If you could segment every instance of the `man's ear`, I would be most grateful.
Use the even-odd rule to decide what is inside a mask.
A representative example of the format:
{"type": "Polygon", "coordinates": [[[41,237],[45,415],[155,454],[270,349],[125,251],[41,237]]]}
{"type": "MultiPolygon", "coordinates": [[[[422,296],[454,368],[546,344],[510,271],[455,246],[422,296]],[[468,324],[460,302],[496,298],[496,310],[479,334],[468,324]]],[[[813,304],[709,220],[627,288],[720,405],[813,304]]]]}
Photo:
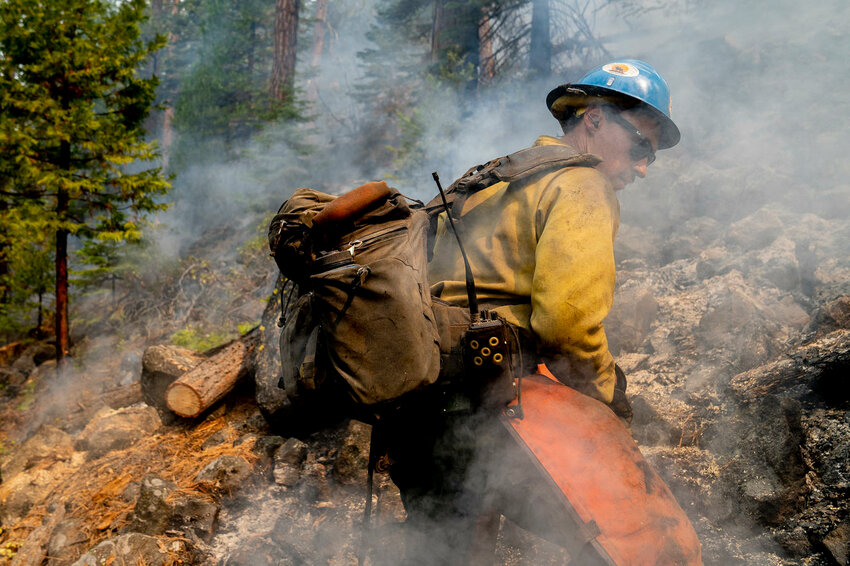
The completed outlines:
{"type": "Polygon", "coordinates": [[[592,131],[598,130],[602,114],[601,108],[597,106],[588,107],[583,116],[583,121],[588,129],[592,131]]]}

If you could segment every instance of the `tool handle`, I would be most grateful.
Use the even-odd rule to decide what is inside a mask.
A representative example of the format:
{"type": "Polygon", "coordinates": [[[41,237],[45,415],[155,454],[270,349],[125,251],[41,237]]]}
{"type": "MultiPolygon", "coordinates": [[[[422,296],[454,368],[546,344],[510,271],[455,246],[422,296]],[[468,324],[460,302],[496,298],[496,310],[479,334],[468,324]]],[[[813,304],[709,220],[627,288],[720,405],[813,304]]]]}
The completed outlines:
{"type": "Polygon", "coordinates": [[[338,197],[332,201],[320,212],[313,219],[313,225],[317,228],[325,228],[344,221],[357,218],[368,210],[385,201],[391,194],[391,190],[385,181],[373,181],[360,186],[338,197]]]}

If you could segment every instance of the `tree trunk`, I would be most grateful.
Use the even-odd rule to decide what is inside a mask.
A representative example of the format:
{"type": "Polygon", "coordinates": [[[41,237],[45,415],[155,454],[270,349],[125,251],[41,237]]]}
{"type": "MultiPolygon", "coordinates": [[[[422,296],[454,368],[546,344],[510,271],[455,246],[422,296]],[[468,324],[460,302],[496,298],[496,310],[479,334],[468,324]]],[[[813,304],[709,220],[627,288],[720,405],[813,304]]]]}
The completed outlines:
{"type": "Polygon", "coordinates": [[[325,35],[327,31],[327,22],[328,0],[317,0],[316,5],[316,19],[314,25],[311,55],[311,66],[318,66],[323,52],[324,42],[325,35]]]}
{"type": "Polygon", "coordinates": [[[270,84],[270,96],[273,101],[283,102],[289,98],[294,80],[296,57],[298,23],[300,6],[300,0],[277,0],[275,8],[274,39],[274,54],[272,74],[270,84]]]}
{"type": "Polygon", "coordinates": [[[43,290],[39,288],[38,293],[38,308],[37,315],[36,338],[40,340],[43,338],[42,328],[43,322],[43,315],[42,311],[43,307],[43,290]]]}
{"type": "Polygon", "coordinates": [[[546,77],[551,74],[551,63],[552,49],[550,33],[550,9],[549,0],[533,0],[530,49],[530,71],[533,76],[546,77]]]}
{"type": "Polygon", "coordinates": [[[444,20],[443,7],[443,0],[434,0],[431,36],[431,44],[430,57],[431,61],[436,61],[438,58],[438,53],[441,47],[441,34],[444,20]]]}
{"type": "Polygon", "coordinates": [[[490,18],[486,11],[486,8],[482,8],[482,16],[478,25],[479,47],[479,56],[480,68],[478,80],[480,86],[489,83],[495,75],[495,60],[493,55],[492,40],[492,31],[490,18]]]}
{"type": "MultiPolygon", "coordinates": [[[[8,249],[8,244],[5,239],[5,227],[0,224],[0,306],[7,304],[9,301],[9,291],[6,279],[10,273],[8,260],[5,255],[5,250],[8,249]]],[[[0,213],[8,209],[8,203],[0,199],[0,213]]]]}
{"type": "MultiPolygon", "coordinates": [[[[56,233],[55,267],[56,271],[56,304],[55,321],[57,364],[61,366],[63,359],[68,355],[69,349],[68,289],[68,248],[67,250],[69,232],[65,229],[59,228],[56,233]]],[[[56,208],[57,218],[61,222],[66,220],[69,209],[69,194],[63,189],[59,189],[56,208]]],[[[63,141],[60,146],[60,169],[66,170],[70,168],[71,147],[69,142],[63,141]]]]}
{"type": "Polygon", "coordinates": [[[168,408],[183,417],[196,417],[233,389],[239,380],[253,370],[254,360],[253,352],[259,339],[259,331],[252,331],[241,339],[232,343],[213,356],[203,361],[171,384],[167,389],[165,397],[168,408]]]}
{"type": "MultiPolygon", "coordinates": [[[[327,18],[328,0],[317,0],[316,5],[316,13],[313,31],[311,54],[311,66],[316,73],[320,62],[324,47],[324,41],[327,30],[327,18]]],[[[318,96],[318,91],[317,76],[312,76],[308,82],[307,87],[307,97],[308,101],[313,102],[317,100],[318,96]]]]}

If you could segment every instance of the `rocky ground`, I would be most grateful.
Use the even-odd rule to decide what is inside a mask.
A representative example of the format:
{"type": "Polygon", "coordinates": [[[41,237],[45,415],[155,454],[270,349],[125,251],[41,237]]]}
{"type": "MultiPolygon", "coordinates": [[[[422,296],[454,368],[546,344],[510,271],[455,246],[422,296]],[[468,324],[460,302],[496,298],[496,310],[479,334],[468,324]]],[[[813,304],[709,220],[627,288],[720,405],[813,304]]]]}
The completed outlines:
{"type": "MultiPolygon", "coordinates": [[[[635,414],[633,433],[643,453],[666,480],[699,532],[705,564],[846,565],[850,560],[850,401],[846,382],[850,363],[850,261],[844,253],[850,230],[843,220],[771,205],[726,218],[689,215],[685,221],[661,227],[625,216],[617,243],[618,295],[607,324],[612,350],[627,375],[635,414]]],[[[23,341],[0,347],[0,473],[0,564],[98,565],[115,563],[252,565],[273,564],[356,564],[361,542],[369,427],[350,421],[301,439],[276,436],[262,418],[250,379],[196,420],[181,419],[145,404],[141,384],[155,372],[177,375],[205,358],[199,353],[166,347],[184,365],[170,368],[142,357],[146,347],[167,341],[159,334],[122,343],[89,341],[87,359],[98,363],[76,363],[58,375],[48,341],[23,341]]],[[[398,494],[385,475],[377,473],[370,559],[374,564],[397,557],[403,511],[398,494]]],[[[497,564],[562,564],[561,552],[506,522],[500,537],[497,564]]],[[[260,327],[264,337],[256,362],[258,376],[273,373],[275,344],[274,309],[269,308],[260,327]]],[[[259,318],[264,303],[256,301],[240,311],[259,318]]]]}

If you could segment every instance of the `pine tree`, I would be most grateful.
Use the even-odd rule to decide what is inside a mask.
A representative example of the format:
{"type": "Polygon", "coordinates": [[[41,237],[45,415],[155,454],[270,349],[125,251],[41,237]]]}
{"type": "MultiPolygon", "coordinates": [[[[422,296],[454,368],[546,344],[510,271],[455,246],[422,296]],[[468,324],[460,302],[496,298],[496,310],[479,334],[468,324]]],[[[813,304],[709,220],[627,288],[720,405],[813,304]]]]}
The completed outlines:
{"type": "Polygon", "coordinates": [[[138,235],[137,222],[144,214],[164,208],[160,198],[170,186],[158,167],[146,167],[157,155],[155,146],[144,141],[143,125],[155,98],[156,77],[140,77],[138,71],[150,55],[165,44],[161,35],[147,42],[140,40],[140,25],[145,19],[146,0],[127,0],[118,4],[104,0],[0,0],[0,153],[3,197],[11,209],[27,210],[29,217],[20,219],[34,232],[52,234],[55,239],[55,284],[57,356],[60,360],[68,354],[68,237],[76,236],[84,240],[122,240],[138,235]]]}

